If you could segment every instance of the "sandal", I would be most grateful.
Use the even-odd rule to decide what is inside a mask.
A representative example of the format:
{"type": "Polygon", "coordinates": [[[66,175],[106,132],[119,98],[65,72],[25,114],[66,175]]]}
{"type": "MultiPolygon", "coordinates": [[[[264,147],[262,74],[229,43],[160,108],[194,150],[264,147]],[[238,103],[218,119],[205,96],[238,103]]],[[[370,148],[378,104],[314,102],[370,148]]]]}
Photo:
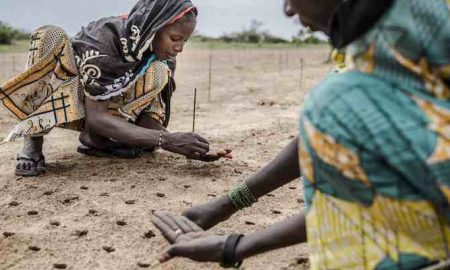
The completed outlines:
{"type": "Polygon", "coordinates": [[[14,175],[27,177],[38,176],[46,173],[45,162],[45,157],[42,155],[38,160],[34,159],[27,155],[20,153],[22,154],[18,154],[16,159],[18,162],[21,161],[27,161],[30,163],[24,164],[25,163],[20,163],[16,165],[15,173],[16,174],[14,175]]]}
{"type": "Polygon", "coordinates": [[[90,156],[100,157],[107,158],[111,158],[115,157],[118,158],[133,159],[138,157],[142,155],[144,151],[142,149],[134,148],[124,148],[104,149],[100,149],[87,146],[83,144],[82,144],[77,147],[77,152],[90,156]]]}

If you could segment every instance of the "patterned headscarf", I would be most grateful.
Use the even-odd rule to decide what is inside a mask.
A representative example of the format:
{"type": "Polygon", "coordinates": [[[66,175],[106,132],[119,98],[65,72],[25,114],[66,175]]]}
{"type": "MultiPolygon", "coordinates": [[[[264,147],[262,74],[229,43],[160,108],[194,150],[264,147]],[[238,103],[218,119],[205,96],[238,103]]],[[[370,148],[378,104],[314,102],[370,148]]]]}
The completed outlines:
{"type": "Polygon", "coordinates": [[[107,17],[91,23],[72,39],[77,64],[86,95],[95,100],[106,100],[125,91],[128,86],[136,80],[156,57],[152,48],[152,42],[156,33],[165,26],[174,22],[192,10],[198,13],[190,0],[139,0],[129,14],[117,17],[107,17]]]}

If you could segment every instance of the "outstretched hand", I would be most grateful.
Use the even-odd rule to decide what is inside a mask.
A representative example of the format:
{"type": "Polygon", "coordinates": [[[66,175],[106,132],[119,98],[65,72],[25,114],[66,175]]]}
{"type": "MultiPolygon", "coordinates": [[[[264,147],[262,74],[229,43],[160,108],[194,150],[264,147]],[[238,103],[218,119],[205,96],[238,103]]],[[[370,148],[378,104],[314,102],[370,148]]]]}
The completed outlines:
{"type": "Polygon", "coordinates": [[[231,154],[232,150],[228,149],[217,151],[211,151],[210,146],[208,141],[199,135],[195,133],[183,133],[179,132],[173,133],[167,133],[169,132],[163,134],[161,142],[161,147],[165,150],[182,155],[189,159],[210,162],[216,161],[222,158],[232,159],[232,155],[231,154]]]}
{"type": "Polygon", "coordinates": [[[232,159],[233,158],[231,154],[232,150],[230,149],[223,149],[225,150],[215,151],[210,151],[205,155],[198,158],[198,160],[206,162],[213,162],[218,160],[222,158],[228,159],[232,159]]]}
{"type": "Polygon", "coordinates": [[[197,225],[184,216],[178,216],[166,211],[155,212],[152,222],[160,231],[167,241],[171,244],[163,253],[159,259],[161,263],[165,262],[175,257],[182,257],[201,262],[219,262],[222,260],[224,247],[227,237],[228,236],[215,235],[204,231],[197,225]]]}

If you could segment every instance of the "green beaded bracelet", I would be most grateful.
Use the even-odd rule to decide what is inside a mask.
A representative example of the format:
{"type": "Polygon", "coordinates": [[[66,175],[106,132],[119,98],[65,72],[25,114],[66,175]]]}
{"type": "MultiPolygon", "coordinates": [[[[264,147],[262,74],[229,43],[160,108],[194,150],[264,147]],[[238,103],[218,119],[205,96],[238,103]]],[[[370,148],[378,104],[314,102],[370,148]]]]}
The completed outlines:
{"type": "Polygon", "coordinates": [[[245,181],[244,181],[233,188],[229,191],[228,195],[233,204],[237,209],[241,210],[247,207],[250,207],[253,203],[257,202],[257,200],[253,195],[247,185],[245,181]]]}

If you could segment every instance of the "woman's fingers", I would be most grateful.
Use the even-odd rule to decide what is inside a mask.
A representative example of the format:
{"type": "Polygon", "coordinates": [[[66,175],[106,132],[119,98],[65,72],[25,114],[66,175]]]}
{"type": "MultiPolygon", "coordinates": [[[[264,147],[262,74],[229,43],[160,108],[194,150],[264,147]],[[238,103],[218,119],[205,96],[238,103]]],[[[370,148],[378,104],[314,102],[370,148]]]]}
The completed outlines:
{"type": "Polygon", "coordinates": [[[194,143],[194,145],[202,149],[206,150],[206,152],[208,152],[210,148],[209,145],[209,144],[199,141],[198,141],[194,143]]]}
{"type": "Polygon", "coordinates": [[[170,212],[166,211],[157,211],[159,212],[155,212],[155,216],[159,217],[159,218],[169,226],[175,231],[179,229],[181,229],[178,225],[174,219],[172,214],[170,212]]]}
{"type": "Polygon", "coordinates": [[[152,222],[157,229],[159,230],[166,240],[170,243],[174,243],[176,239],[178,236],[174,229],[167,224],[160,218],[158,216],[154,216],[152,219],[152,222]]]}
{"type": "Polygon", "coordinates": [[[226,239],[229,237],[227,236],[212,235],[206,232],[194,232],[185,235],[189,238],[185,241],[171,245],[163,254],[160,258],[160,262],[165,262],[175,257],[185,257],[196,261],[203,262],[217,262],[221,260],[223,256],[223,250],[225,245],[226,239]]]}
{"type": "Polygon", "coordinates": [[[205,143],[209,145],[209,142],[205,139],[199,135],[195,133],[193,133],[196,138],[201,142],[205,143]]]}
{"type": "Polygon", "coordinates": [[[161,256],[159,259],[160,264],[161,263],[164,263],[168,261],[173,258],[168,252],[169,251],[165,251],[161,256]]]}
{"type": "Polygon", "coordinates": [[[185,217],[181,216],[173,216],[173,219],[182,230],[184,234],[185,233],[193,232],[197,231],[197,228],[196,228],[186,221],[187,220],[189,220],[185,217]]]}
{"type": "Polygon", "coordinates": [[[197,224],[186,217],[184,216],[178,216],[181,220],[183,222],[190,228],[192,232],[203,232],[204,230],[200,227],[197,224]]]}
{"type": "Polygon", "coordinates": [[[156,212],[153,217],[152,222],[161,232],[166,239],[171,243],[175,243],[180,235],[193,232],[203,232],[203,230],[197,225],[184,216],[178,216],[166,211],[156,212]]]}
{"type": "Polygon", "coordinates": [[[185,257],[189,258],[190,251],[189,250],[189,245],[183,244],[173,244],[175,245],[171,245],[161,256],[159,260],[162,263],[166,262],[176,257],[185,257]]]}
{"type": "Polygon", "coordinates": [[[225,150],[218,151],[217,150],[216,155],[221,158],[226,158],[231,159],[232,157],[232,155],[230,154],[232,151],[228,149],[223,149],[225,150]]]}
{"type": "Polygon", "coordinates": [[[208,151],[205,149],[198,147],[192,147],[191,152],[191,154],[192,158],[199,159],[200,159],[208,154],[208,151]]]}

